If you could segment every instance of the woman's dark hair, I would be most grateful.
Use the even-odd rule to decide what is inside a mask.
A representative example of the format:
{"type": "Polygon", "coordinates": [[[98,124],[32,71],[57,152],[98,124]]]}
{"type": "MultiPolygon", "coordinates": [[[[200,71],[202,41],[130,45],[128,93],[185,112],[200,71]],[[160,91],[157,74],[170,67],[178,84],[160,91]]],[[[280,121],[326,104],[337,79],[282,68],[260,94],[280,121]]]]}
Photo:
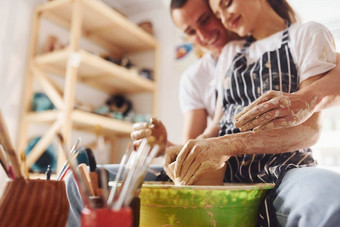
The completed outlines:
{"type": "Polygon", "coordinates": [[[277,14],[284,19],[290,22],[291,23],[293,23],[297,21],[296,15],[294,11],[287,1],[285,0],[267,0],[268,2],[277,14]]]}

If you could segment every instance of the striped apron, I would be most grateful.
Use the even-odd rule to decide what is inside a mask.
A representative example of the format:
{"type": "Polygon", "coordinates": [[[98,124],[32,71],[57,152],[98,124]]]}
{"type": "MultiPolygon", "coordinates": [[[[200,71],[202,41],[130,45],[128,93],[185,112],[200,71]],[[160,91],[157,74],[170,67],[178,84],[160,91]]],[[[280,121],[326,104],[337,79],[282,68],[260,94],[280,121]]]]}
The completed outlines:
{"type": "MultiPolygon", "coordinates": [[[[249,47],[254,40],[252,37],[248,37],[245,44],[240,52],[233,59],[232,64],[224,78],[223,83],[223,102],[224,114],[220,122],[220,136],[241,132],[235,126],[233,120],[234,116],[256,99],[269,90],[275,90],[290,93],[294,92],[298,90],[299,79],[296,66],[294,62],[288,45],[289,35],[288,31],[289,23],[287,27],[283,32],[281,48],[264,53],[258,61],[248,65],[246,56],[248,52],[249,47]]],[[[232,157],[227,161],[227,167],[224,180],[226,182],[241,182],[245,183],[256,182],[274,183],[279,184],[280,180],[285,172],[292,168],[311,166],[315,166],[316,163],[313,158],[310,147],[290,152],[275,154],[240,155],[232,157]]],[[[264,215],[261,211],[260,216],[259,224],[264,226],[267,225],[260,222],[268,223],[269,215],[267,211],[264,215]]],[[[266,198],[265,202],[269,202],[266,206],[273,206],[266,198]]]]}

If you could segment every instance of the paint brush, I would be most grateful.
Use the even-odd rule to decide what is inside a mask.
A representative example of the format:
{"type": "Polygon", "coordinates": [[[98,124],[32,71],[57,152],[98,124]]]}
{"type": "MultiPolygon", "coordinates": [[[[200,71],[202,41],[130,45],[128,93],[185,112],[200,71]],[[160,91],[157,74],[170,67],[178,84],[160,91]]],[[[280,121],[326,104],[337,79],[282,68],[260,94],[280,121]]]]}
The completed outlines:
{"type": "Polygon", "coordinates": [[[0,158],[1,164],[3,167],[3,168],[5,171],[8,177],[12,178],[12,176],[10,176],[10,174],[8,170],[10,164],[7,156],[1,143],[0,145],[0,158]]]}
{"type": "MultiPolygon", "coordinates": [[[[77,149],[78,146],[81,140],[80,137],[79,137],[76,142],[72,148],[70,152],[74,159],[75,158],[76,158],[78,154],[77,149]]],[[[62,178],[66,175],[64,174],[68,171],[66,169],[68,168],[67,161],[65,161],[62,169],[59,173],[57,177],[57,180],[62,180],[62,178]]]]}
{"type": "Polygon", "coordinates": [[[50,180],[51,178],[51,171],[52,173],[51,169],[51,165],[48,165],[47,168],[45,175],[46,173],[46,180],[50,180]]]}
{"type": "Polygon", "coordinates": [[[58,138],[62,148],[62,150],[64,153],[69,166],[73,173],[74,178],[76,183],[77,183],[79,191],[81,195],[84,205],[87,207],[93,208],[93,206],[90,200],[89,199],[90,194],[82,180],[81,176],[74,159],[72,157],[70,153],[73,151],[67,153],[67,148],[62,135],[59,133],[57,133],[58,138]]]}
{"type": "Polygon", "coordinates": [[[23,176],[22,171],[21,173],[20,163],[18,159],[17,155],[13,147],[8,133],[8,129],[5,121],[2,115],[1,110],[0,112],[0,143],[3,145],[4,149],[8,156],[12,164],[12,165],[14,172],[16,178],[22,178],[23,176]]]}
{"type": "Polygon", "coordinates": [[[24,174],[26,179],[29,179],[29,172],[27,166],[26,159],[26,155],[24,151],[20,153],[20,157],[21,161],[24,174]]]}
{"type": "Polygon", "coordinates": [[[89,166],[90,172],[95,172],[96,170],[97,163],[96,162],[93,152],[90,148],[85,148],[85,151],[87,155],[88,159],[89,166]]]}
{"type": "Polygon", "coordinates": [[[108,206],[112,208],[113,207],[114,199],[115,196],[117,191],[118,185],[118,183],[121,177],[123,170],[125,167],[128,161],[133,150],[133,147],[131,143],[128,146],[128,147],[121,160],[117,174],[114,181],[114,184],[111,189],[107,202],[108,206]]]}
{"type": "MultiPolygon", "coordinates": [[[[63,172],[60,173],[60,177],[56,180],[61,180],[59,181],[63,180],[67,173],[70,168],[69,165],[66,164],[66,167],[63,172]]],[[[75,153],[73,157],[73,159],[76,159],[79,154],[80,153],[75,153]]]]}
{"type": "MultiPolygon", "coordinates": [[[[98,125],[97,127],[96,125],[97,137],[97,141],[98,155],[100,163],[101,164],[103,165],[105,161],[105,141],[102,132],[102,127],[98,125]]],[[[102,189],[102,193],[103,201],[107,201],[108,195],[108,178],[107,173],[103,167],[99,169],[99,175],[102,189]]],[[[105,205],[106,207],[106,203],[104,203],[105,205]]]]}
{"type": "Polygon", "coordinates": [[[130,158],[131,164],[131,168],[128,172],[126,178],[122,183],[121,190],[119,197],[117,201],[113,206],[113,210],[117,210],[121,209],[126,202],[125,200],[129,193],[131,193],[132,187],[131,188],[132,182],[133,177],[134,179],[134,174],[136,174],[136,170],[138,165],[138,161],[139,163],[142,156],[142,158],[144,157],[146,152],[148,152],[148,148],[147,139],[143,139],[141,144],[138,149],[135,155],[131,155],[130,158]]]}
{"type": "Polygon", "coordinates": [[[0,163],[3,168],[3,169],[8,177],[10,177],[8,172],[7,168],[2,160],[0,158],[0,163]]]}
{"type": "Polygon", "coordinates": [[[89,173],[90,178],[92,187],[94,192],[95,196],[100,196],[101,194],[100,189],[99,191],[98,179],[98,175],[96,171],[97,167],[97,165],[93,152],[90,148],[85,148],[85,151],[87,154],[89,165],[90,172],[89,173]]]}
{"type": "Polygon", "coordinates": [[[125,199],[125,203],[124,205],[126,206],[130,204],[132,200],[135,195],[135,192],[139,189],[140,189],[144,181],[145,176],[150,165],[152,161],[157,154],[159,150],[159,145],[157,144],[153,146],[153,148],[149,141],[149,149],[151,149],[151,151],[147,154],[146,159],[142,160],[144,159],[141,160],[141,164],[137,171],[138,174],[135,175],[133,181],[132,179],[132,184],[130,193],[128,193],[125,199]]]}

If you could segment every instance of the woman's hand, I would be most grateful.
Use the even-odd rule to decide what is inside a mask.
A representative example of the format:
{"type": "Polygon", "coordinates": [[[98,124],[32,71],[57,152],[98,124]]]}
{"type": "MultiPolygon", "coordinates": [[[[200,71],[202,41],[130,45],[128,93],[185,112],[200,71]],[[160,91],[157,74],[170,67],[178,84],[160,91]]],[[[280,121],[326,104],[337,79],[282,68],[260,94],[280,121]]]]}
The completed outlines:
{"type": "Polygon", "coordinates": [[[198,180],[200,176],[210,171],[219,169],[223,167],[225,163],[230,157],[226,155],[228,147],[229,146],[225,146],[225,143],[217,142],[220,140],[212,139],[198,139],[194,140],[189,140],[184,146],[178,155],[175,163],[174,174],[176,178],[176,182],[182,185],[190,185],[194,183],[198,180]]]}
{"type": "Polygon", "coordinates": [[[174,172],[174,167],[176,159],[181,150],[183,146],[181,145],[177,145],[175,146],[171,146],[166,148],[163,161],[163,166],[164,170],[174,183],[177,184],[176,178],[174,172]]]}
{"type": "Polygon", "coordinates": [[[163,155],[167,144],[167,132],[165,127],[161,121],[156,119],[157,118],[151,118],[150,123],[150,124],[143,122],[135,123],[133,126],[133,132],[131,133],[131,137],[133,140],[133,144],[135,148],[139,146],[143,138],[147,138],[148,137],[153,136],[157,139],[156,140],[160,147],[160,151],[158,152],[158,156],[163,155]]]}
{"type": "Polygon", "coordinates": [[[255,130],[264,130],[282,127],[292,127],[302,123],[308,119],[313,113],[313,110],[315,106],[316,99],[312,100],[307,100],[302,96],[296,93],[290,93],[292,94],[276,91],[268,91],[251,104],[238,114],[234,118],[236,127],[240,128],[241,131],[255,130]]]}

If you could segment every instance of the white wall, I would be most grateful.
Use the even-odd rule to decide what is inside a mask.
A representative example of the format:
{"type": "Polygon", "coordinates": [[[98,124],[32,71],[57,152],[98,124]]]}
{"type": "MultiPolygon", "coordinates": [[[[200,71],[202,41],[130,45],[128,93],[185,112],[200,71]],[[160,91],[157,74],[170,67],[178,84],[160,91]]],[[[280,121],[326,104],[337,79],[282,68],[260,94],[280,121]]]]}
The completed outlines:
{"type": "Polygon", "coordinates": [[[28,1],[12,0],[0,0],[0,29],[1,27],[0,39],[0,108],[8,125],[10,135],[15,145],[17,137],[16,137],[19,120],[22,90],[24,81],[27,55],[28,39],[30,32],[32,13],[35,6],[36,5],[45,1],[41,0],[32,0],[28,1]]]}
{"type": "MultiPolygon", "coordinates": [[[[28,1],[12,0],[1,0],[0,3],[0,79],[0,108],[9,129],[9,133],[13,143],[15,144],[17,137],[16,137],[19,120],[20,110],[20,104],[26,64],[28,40],[30,29],[31,15],[36,4],[43,2],[42,0],[32,0],[28,1]]],[[[0,179],[0,195],[1,195],[5,185],[5,176],[1,170],[0,179]]]]}

